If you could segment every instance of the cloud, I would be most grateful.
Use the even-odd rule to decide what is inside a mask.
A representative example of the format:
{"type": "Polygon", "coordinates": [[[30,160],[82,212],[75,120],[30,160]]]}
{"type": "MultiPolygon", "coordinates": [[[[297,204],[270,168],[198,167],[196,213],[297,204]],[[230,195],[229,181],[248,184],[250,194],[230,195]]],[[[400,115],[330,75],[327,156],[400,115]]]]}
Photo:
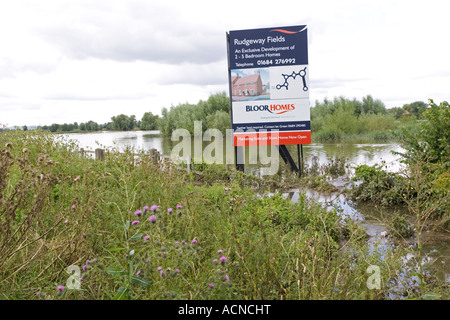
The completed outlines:
{"type": "Polygon", "coordinates": [[[0,56],[0,80],[6,78],[15,78],[18,74],[30,72],[35,73],[40,75],[52,72],[55,68],[55,65],[52,63],[48,63],[40,61],[27,61],[13,60],[7,57],[1,58],[0,56]]]}
{"type": "Polygon", "coordinates": [[[149,61],[173,64],[186,63],[206,64],[215,62],[225,57],[225,35],[223,30],[216,30],[212,27],[198,26],[191,21],[180,17],[176,11],[152,2],[144,4],[138,1],[130,1],[125,4],[113,1],[107,5],[100,1],[103,5],[92,6],[87,2],[72,7],[70,11],[61,11],[53,12],[63,16],[58,19],[34,29],[35,34],[60,50],[67,57],[73,59],[86,59],[90,58],[105,59],[120,61],[149,61]]]}
{"type": "Polygon", "coordinates": [[[217,62],[206,64],[185,63],[176,65],[167,64],[159,65],[158,68],[154,68],[153,81],[162,85],[175,84],[181,84],[200,85],[204,86],[209,85],[222,85],[228,82],[227,69],[227,64],[226,60],[221,60],[217,62]]]}

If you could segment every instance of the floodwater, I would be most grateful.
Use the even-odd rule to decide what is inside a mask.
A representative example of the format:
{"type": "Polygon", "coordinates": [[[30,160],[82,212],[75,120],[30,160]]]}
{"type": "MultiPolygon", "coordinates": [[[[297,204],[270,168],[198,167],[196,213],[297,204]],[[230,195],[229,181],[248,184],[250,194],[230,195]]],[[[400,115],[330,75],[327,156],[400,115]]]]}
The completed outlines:
{"type": "MultiPolygon", "coordinates": [[[[328,163],[329,159],[338,158],[345,159],[350,166],[347,173],[351,175],[355,167],[362,164],[371,165],[382,165],[384,170],[392,172],[398,172],[403,168],[399,161],[399,156],[392,153],[392,151],[402,152],[401,147],[396,142],[378,143],[349,142],[351,143],[314,143],[302,146],[300,155],[306,165],[311,164],[313,158],[320,165],[328,163]]],[[[137,150],[149,150],[154,148],[164,155],[170,156],[175,147],[181,143],[182,139],[172,141],[170,137],[161,137],[158,131],[127,131],[125,132],[105,132],[78,134],[65,134],[71,139],[77,141],[80,147],[92,151],[98,148],[114,147],[122,151],[127,147],[131,147],[137,150]]],[[[363,224],[370,238],[369,242],[385,243],[386,248],[392,245],[389,235],[385,237],[386,228],[381,221],[380,216],[384,214],[388,215],[393,213],[395,209],[379,209],[365,205],[358,205],[353,203],[340,193],[322,194],[312,190],[302,189],[294,189],[284,195],[293,202],[298,201],[300,193],[305,193],[308,198],[314,199],[327,207],[338,207],[341,213],[363,224]]],[[[426,241],[423,247],[423,251],[427,259],[433,261],[433,270],[445,281],[450,282],[450,240],[448,236],[437,234],[430,235],[424,234],[426,241]]],[[[217,142],[213,155],[223,159],[222,163],[234,164],[234,150],[231,137],[216,138],[212,139],[205,136],[200,139],[188,138],[191,149],[187,151],[193,160],[196,154],[194,149],[203,151],[203,158],[208,147],[217,142]]],[[[349,183],[349,178],[339,177],[330,182],[337,187],[346,187],[349,183]]],[[[251,171],[258,167],[258,162],[251,162],[251,157],[246,153],[246,163],[250,163],[245,169],[251,171]]],[[[295,162],[298,163],[298,154],[296,146],[289,146],[288,148],[295,162]]],[[[179,157],[186,158],[186,154],[182,153],[179,157]]],[[[271,154],[270,149],[267,154],[271,154]]]]}
{"type": "MultiPolygon", "coordinates": [[[[399,212],[408,210],[405,208],[379,208],[362,204],[357,204],[346,198],[344,194],[337,192],[324,194],[314,190],[306,189],[293,189],[283,195],[294,203],[298,201],[301,193],[304,193],[308,199],[313,199],[327,208],[332,209],[336,208],[344,218],[347,217],[363,225],[369,238],[367,242],[370,248],[374,248],[383,256],[393,247],[399,243],[412,249],[416,248],[415,235],[411,238],[400,241],[390,238],[388,231],[383,222],[387,217],[399,212]]],[[[423,245],[421,250],[421,254],[420,262],[418,257],[408,253],[404,258],[404,272],[399,275],[398,281],[404,284],[400,285],[397,284],[392,287],[388,298],[395,299],[402,299],[403,289],[419,288],[419,279],[415,276],[410,276],[411,273],[416,273],[418,268],[418,264],[426,265],[430,265],[425,274],[433,273],[434,276],[443,281],[450,283],[450,238],[448,234],[439,233],[423,232],[422,237],[423,245]]],[[[349,186],[348,180],[341,177],[330,182],[337,187],[349,186]]]]}
{"type": "MultiPolygon", "coordinates": [[[[389,171],[397,171],[401,169],[400,163],[398,161],[399,156],[392,154],[391,151],[402,151],[401,147],[396,143],[355,143],[314,143],[302,146],[303,159],[305,164],[310,164],[314,156],[317,160],[319,165],[327,163],[330,158],[339,158],[344,159],[353,167],[363,164],[371,165],[378,164],[383,164],[385,169],[389,171]]],[[[94,151],[96,148],[109,147],[115,147],[122,151],[128,146],[135,148],[137,150],[147,150],[154,148],[163,154],[169,156],[177,145],[179,146],[183,140],[180,138],[173,142],[170,137],[161,137],[158,131],[136,131],[114,132],[104,131],[106,132],[86,133],[77,134],[79,133],[65,134],[71,139],[78,141],[81,148],[94,151]]],[[[215,151],[211,153],[214,158],[222,156],[223,162],[229,164],[234,163],[234,148],[232,145],[232,139],[228,136],[221,137],[222,143],[216,138],[211,138],[205,135],[201,138],[195,139],[189,137],[191,146],[190,153],[191,159],[195,159],[197,150],[201,150],[205,159],[207,156],[208,146],[215,144],[215,151]],[[201,147],[197,148],[196,144],[201,147]]],[[[287,146],[295,162],[298,163],[296,146],[287,146]]],[[[246,153],[246,162],[249,168],[256,163],[250,155],[246,153]]],[[[272,155],[269,146],[266,154],[270,157],[272,155]]],[[[184,158],[188,158],[181,152],[178,156],[184,158]]],[[[259,154],[259,150],[255,152],[259,154]]]]}

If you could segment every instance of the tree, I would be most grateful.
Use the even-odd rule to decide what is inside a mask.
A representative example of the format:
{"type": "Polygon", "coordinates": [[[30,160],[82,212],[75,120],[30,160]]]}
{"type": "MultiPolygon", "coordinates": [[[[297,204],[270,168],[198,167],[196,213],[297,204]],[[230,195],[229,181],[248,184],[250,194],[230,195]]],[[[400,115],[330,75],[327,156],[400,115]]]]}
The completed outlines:
{"type": "Polygon", "coordinates": [[[165,107],[163,107],[161,113],[161,117],[158,122],[158,128],[163,135],[167,135],[166,136],[171,134],[171,132],[169,124],[169,110],[165,107]]]}
{"type": "Polygon", "coordinates": [[[404,109],[400,107],[394,107],[387,110],[389,114],[393,115],[395,119],[399,119],[403,114],[404,113],[404,109]]]}
{"type": "Polygon", "coordinates": [[[221,131],[224,135],[226,133],[226,129],[230,129],[231,127],[231,123],[230,114],[227,112],[221,110],[217,110],[214,114],[207,116],[206,120],[208,129],[217,129],[221,131]]]}
{"type": "Polygon", "coordinates": [[[161,117],[157,121],[159,130],[162,134],[167,136],[172,134],[173,131],[177,129],[186,129],[192,134],[194,134],[194,122],[199,120],[202,124],[202,132],[206,132],[206,129],[214,127],[223,130],[229,127],[230,102],[225,92],[210,95],[207,101],[200,101],[196,104],[183,103],[176,106],[172,106],[169,111],[166,107],[162,109],[161,117]],[[214,119],[214,115],[220,116],[218,119],[214,119]]]}
{"type": "Polygon", "coordinates": [[[53,123],[49,128],[51,132],[56,132],[60,129],[60,125],[55,123],[53,123]]]}
{"type": "Polygon", "coordinates": [[[208,115],[214,114],[217,110],[218,111],[230,112],[230,101],[228,97],[225,92],[215,94],[211,95],[205,103],[204,108],[205,114],[208,115]]]}
{"type": "Polygon", "coordinates": [[[91,120],[86,123],[86,130],[89,131],[98,131],[99,127],[97,123],[91,120]]]}
{"type": "Polygon", "coordinates": [[[361,108],[361,114],[371,114],[369,113],[376,114],[386,114],[386,108],[383,102],[378,99],[376,100],[375,101],[371,95],[367,95],[367,96],[363,98],[361,108]]]}
{"type": "Polygon", "coordinates": [[[418,119],[421,119],[422,117],[423,112],[427,109],[427,105],[425,102],[419,101],[415,101],[415,102],[408,104],[403,105],[403,110],[408,112],[413,115],[418,119]]]}
{"type": "Polygon", "coordinates": [[[437,105],[430,99],[429,108],[425,111],[423,115],[426,121],[420,124],[420,130],[405,128],[402,130],[399,137],[403,147],[407,151],[404,153],[400,153],[403,157],[405,162],[409,164],[418,162],[424,159],[429,163],[440,163],[442,168],[450,168],[450,112],[449,103],[445,101],[437,105]]]}
{"type": "Polygon", "coordinates": [[[112,117],[111,129],[114,130],[125,131],[129,130],[133,130],[136,125],[136,119],[134,115],[130,116],[128,116],[124,114],[120,114],[120,115],[112,117]]]}
{"type": "Polygon", "coordinates": [[[137,125],[136,117],[135,115],[131,115],[130,117],[129,115],[129,121],[128,125],[127,130],[133,130],[137,125]]]}
{"type": "Polygon", "coordinates": [[[157,115],[153,115],[152,112],[145,112],[140,122],[139,128],[142,130],[153,130],[157,129],[157,122],[159,118],[159,116],[157,115]]]}

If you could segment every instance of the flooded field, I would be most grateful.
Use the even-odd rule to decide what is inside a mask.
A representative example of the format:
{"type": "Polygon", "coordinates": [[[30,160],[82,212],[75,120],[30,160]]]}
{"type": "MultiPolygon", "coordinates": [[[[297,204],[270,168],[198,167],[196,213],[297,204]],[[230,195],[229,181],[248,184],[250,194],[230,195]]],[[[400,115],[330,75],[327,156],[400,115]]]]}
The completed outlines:
{"type": "MultiPolygon", "coordinates": [[[[392,151],[402,151],[400,145],[394,142],[384,143],[363,143],[352,142],[348,143],[316,143],[302,146],[304,163],[308,165],[314,159],[321,165],[325,164],[332,158],[344,158],[349,166],[347,174],[351,175],[354,168],[360,164],[372,165],[376,164],[383,165],[383,169],[393,172],[398,172],[401,168],[398,158],[392,151]]],[[[391,237],[383,221],[383,216],[392,214],[402,208],[390,209],[382,209],[360,204],[353,203],[343,194],[339,192],[327,193],[322,193],[312,190],[296,188],[289,191],[283,195],[294,202],[298,201],[300,194],[305,193],[308,198],[320,202],[325,206],[338,208],[342,214],[364,225],[369,238],[368,243],[375,242],[384,244],[386,248],[394,245],[415,246],[415,236],[401,242],[391,237]]],[[[66,134],[69,138],[77,141],[80,147],[90,150],[100,147],[114,147],[120,150],[130,147],[140,150],[156,149],[165,155],[170,155],[172,150],[179,142],[166,137],[161,137],[157,131],[131,131],[129,132],[104,132],[84,134],[66,134]]],[[[445,281],[450,282],[450,239],[448,235],[434,232],[424,234],[423,256],[420,263],[432,265],[430,269],[445,281]]],[[[350,177],[339,177],[330,182],[340,190],[350,185],[350,177]]],[[[191,144],[200,143],[203,149],[212,142],[192,139],[191,144]]],[[[223,140],[223,150],[233,150],[229,140],[223,140]]],[[[246,171],[251,171],[259,166],[251,165],[246,167],[246,171]]],[[[405,256],[405,265],[415,257],[405,256]]],[[[295,146],[289,146],[292,155],[296,154],[295,146]]],[[[411,286],[417,285],[412,282],[411,286]]]]}

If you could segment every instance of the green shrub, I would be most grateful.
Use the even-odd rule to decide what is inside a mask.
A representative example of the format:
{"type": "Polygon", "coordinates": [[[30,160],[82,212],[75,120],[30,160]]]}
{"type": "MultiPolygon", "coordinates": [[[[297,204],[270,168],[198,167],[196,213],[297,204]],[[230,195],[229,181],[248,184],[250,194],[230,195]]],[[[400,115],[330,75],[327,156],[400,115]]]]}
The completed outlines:
{"type": "Polygon", "coordinates": [[[322,130],[318,132],[315,134],[314,135],[315,140],[323,142],[333,142],[340,141],[342,136],[341,132],[340,132],[336,129],[322,129],[322,130]]]}
{"type": "Polygon", "coordinates": [[[364,165],[360,165],[355,170],[355,176],[351,179],[354,181],[360,180],[360,184],[353,187],[350,191],[350,196],[356,201],[371,202],[376,203],[382,206],[401,205],[405,203],[402,194],[404,194],[407,189],[407,182],[405,178],[397,174],[391,173],[381,170],[381,166],[377,165],[372,166],[364,165]]]}

